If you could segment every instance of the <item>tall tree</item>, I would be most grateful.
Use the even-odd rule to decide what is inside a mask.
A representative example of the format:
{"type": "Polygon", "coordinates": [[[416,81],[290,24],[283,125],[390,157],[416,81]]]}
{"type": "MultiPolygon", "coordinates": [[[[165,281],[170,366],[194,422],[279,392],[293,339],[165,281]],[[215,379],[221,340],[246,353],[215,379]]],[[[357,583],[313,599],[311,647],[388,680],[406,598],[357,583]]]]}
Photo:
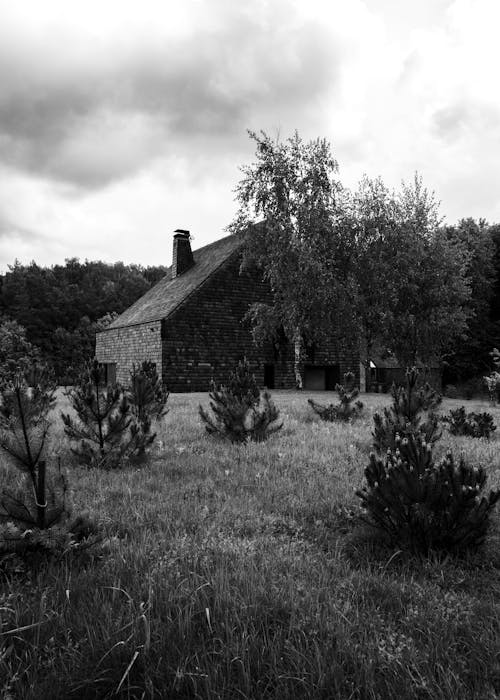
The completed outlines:
{"type": "Polygon", "coordinates": [[[460,241],[448,239],[439,234],[440,221],[437,203],[433,194],[425,188],[421,177],[417,175],[410,184],[403,183],[400,192],[390,193],[381,180],[364,178],[351,201],[349,216],[355,242],[352,259],[357,286],[356,311],[362,331],[362,355],[368,368],[373,346],[378,344],[394,353],[402,364],[414,365],[418,359],[427,362],[440,359],[453,343],[465,333],[469,314],[470,286],[466,275],[467,255],[460,241]]]}
{"type": "Polygon", "coordinates": [[[450,241],[456,241],[467,251],[466,274],[470,284],[471,296],[468,304],[471,314],[466,335],[463,341],[453,347],[447,356],[447,368],[445,372],[447,380],[451,382],[460,381],[483,374],[489,370],[491,365],[490,349],[498,344],[500,325],[491,317],[491,310],[497,276],[495,268],[495,247],[490,228],[482,218],[478,222],[471,218],[461,220],[454,226],[445,226],[441,233],[450,241]]]}
{"type": "Polygon", "coordinates": [[[342,337],[345,333],[344,324],[350,316],[345,313],[348,297],[346,267],[348,256],[342,227],[334,226],[342,196],[342,189],[336,177],[337,163],[326,140],[303,142],[297,132],[286,141],[274,140],[265,133],[248,132],[256,146],[256,161],[242,168],[243,176],[235,191],[239,209],[230,229],[234,231],[248,230],[243,265],[257,265],[273,292],[273,305],[258,304],[251,308],[249,316],[254,323],[254,338],[262,340],[276,335],[280,327],[294,346],[296,386],[302,388],[301,364],[305,338],[312,342],[327,333],[342,337]],[[260,226],[250,226],[260,221],[260,226]]]}

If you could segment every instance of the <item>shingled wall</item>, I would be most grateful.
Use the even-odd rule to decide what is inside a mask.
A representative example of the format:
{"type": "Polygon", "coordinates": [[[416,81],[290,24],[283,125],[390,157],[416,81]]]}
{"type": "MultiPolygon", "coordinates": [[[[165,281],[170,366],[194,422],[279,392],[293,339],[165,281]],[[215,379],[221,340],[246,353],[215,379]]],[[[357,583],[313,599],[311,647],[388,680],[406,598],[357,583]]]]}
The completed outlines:
{"type": "Polygon", "coordinates": [[[125,384],[129,382],[130,373],[133,364],[139,364],[146,360],[156,363],[157,372],[161,377],[162,366],[161,321],[155,321],[147,323],[118,328],[109,329],[96,334],[96,356],[100,363],[116,363],[116,380],[120,383],[125,384]]]}
{"type": "MultiPolygon", "coordinates": [[[[211,378],[217,382],[226,380],[229,372],[242,357],[246,356],[259,383],[264,384],[264,363],[274,364],[275,388],[295,388],[295,379],[293,369],[293,349],[290,344],[278,357],[271,346],[264,349],[256,348],[252,341],[249,323],[242,320],[252,302],[271,302],[272,298],[269,288],[260,281],[256,273],[246,272],[240,275],[241,252],[236,251],[211,277],[177,308],[162,324],[163,354],[163,380],[170,391],[176,392],[191,391],[207,391],[211,378]]],[[[343,353],[341,357],[333,344],[327,344],[315,353],[314,365],[339,364],[341,375],[349,370],[359,373],[359,362],[356,355],[343,353]]]]}

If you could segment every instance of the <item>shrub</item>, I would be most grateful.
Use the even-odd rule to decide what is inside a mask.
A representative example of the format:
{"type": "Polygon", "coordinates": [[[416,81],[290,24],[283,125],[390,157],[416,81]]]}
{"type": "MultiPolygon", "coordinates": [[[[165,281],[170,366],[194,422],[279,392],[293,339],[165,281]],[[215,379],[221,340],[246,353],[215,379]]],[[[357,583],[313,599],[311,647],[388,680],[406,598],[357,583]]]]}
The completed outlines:
{"type": "Polygon", "coordinates": [[[147,451],[156,438],[156,433],[152,433],[152,423],[159,420],[169,412],[166,406],[169,394],[163,386],[161,380],[158,376],[155,364],[145,360],[140,366],[133,365],[130,375],[130,383],[127,394],[132,419],[130,423],[130,435],[131,439],[128,451],[132,458],[140,461],[145,458],[147,451]]]}
{"type": "Polygon", "coordinates": [[[449,384],[444,387],[443,395],[448,398],[455,399],[459,398],[459,393],[457,388],[455,385],[449,384]]]}
{"type": "Polygon", "coordinates": [[[433,550],[458,554],[468,549],[474,549],[483,543],[489,526],[489,515],[500,496],[500,491],[491,491],[488,496],[480,496],[487,480],[483,468],[469,467],[461,457],[458,465],[450,452],[437,464],[433,461],[431,445],[421,437],[410,436],[403,439],[397,438],[395,452],[390,450],[383,458],[372,453],[364,474],[368,485],[357,492],[370,523],[383,531],[392,545],[417,552],[426,553],[433,550]]]}
{"type": "Polygon", "coordinates": [[[67,436],[73,441],[78,442],[77,447],[70,449],[86,466],[110,469],[121,467],[133,440],[128,429],[132,420],[129,403],[125,394],[119,385],[102,387],[101,382],[101,369],[96,359],[87,364],[76,385],[67,394],[77,415],[76,419],[68,414],[61,414],[67,436]]]}
{"type": "Polygon", "coordinates": [[[282,427],[282,423],[278,423],[279,412],[272,401],[270,393],[266,390],[261,392],[249,367],[248,361],[244,358],[230,375],[227,386],[223,385],[218,386],[212,381],[210,387],[210,407],[213,417],[200,405],[199,412],[207,432],[212,435],[217,435],[229,440],[234,443],[245,443],[250,440],[260,442],[264,440],[282,427]]]}
{"type": "Polygon", "coordinates": [[[396,436],[405,437],[415,434],[421,434],[427,443],[433,443],[438,440],[441,434],[438,423],[438,418],[435,412],[443,398],[427,383],[418,388],[417,383],[419,374],[418,369],[414,367],[406,370],[406,387],[391,385],[392,406],[384,408],[383,414],[375,413],[374,420],[373,443],[375,450],[381,452],[389,448],[394,449],[396,436]]]}
{"type": "Polygon", "coordinates": [[[309,404],[322,420],[329,421],[346,421],[358,417],[363,409],[363,402],[356,400],[359,395],[359,388],[355,387],[355,375],[351,372],[344,373],[344,385],[337,384],[335,387],[339,397],[339,403],[335,405],[332,403],[326,406],[319,404],[311,399],[307,399],[309,404]]]}
{"type": "Polygon", "coordinates": [[[455,410],[450,410],[449,414],[441,418],[442,422],[447,424],[450,433],[454,435],[467,436],[478,438],[484,437],[489,438],[492,432],[496,430],[493,417],[490,413],[486,412],[479,413],[475,412],[466,413],[465,407],[463,406],[455,410]]]}
{"type": "Polygon", "coordinates": [[[493,405],[500,400],[500,373],[497,371],[493,371],[490,375],[483,377],[485,384],[487,388],[490,401],[493,405]]]}
{"type": "Polygon", "coordinates": [[[7,456],[9,462],[23,473],[24,478],[15,490],[2,489],[0,496],[0,556],[10,553],[24,554],[31,551],[61,551],[67,547],[76,545],[96,531],[95,524],[84,513],[73,519],[68,499],[67,481],[59,468],[59,474],[55,477],[47,472],[45,454],[47,439],[50,427],[49,414],[55,403],[55,386],[47,370],[32,366],[27,371],[34,382],[33,387],[28,386],[25,373],[19,372],[13,380],[5,381],[0,388],[0,448],[7,456]]]}

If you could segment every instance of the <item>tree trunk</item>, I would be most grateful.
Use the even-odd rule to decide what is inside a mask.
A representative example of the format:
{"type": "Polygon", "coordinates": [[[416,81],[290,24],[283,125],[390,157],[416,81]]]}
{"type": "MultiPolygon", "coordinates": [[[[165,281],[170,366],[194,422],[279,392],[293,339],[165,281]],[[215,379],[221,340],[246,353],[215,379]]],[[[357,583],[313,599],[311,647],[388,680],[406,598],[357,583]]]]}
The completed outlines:
{"type": "Polygon", "coordinates": [[[46,477],[46,461],[41,461],[38,463],[37,474],[36,502],[37,512],[37,524],[40,529],[45,529],[45,516],[47,504],[46,499],[46,491],[45,487],[46,477]]]}
{"type": "Polygon", "coordinates": [[[302,346],[302,336],[299,330],[297,329],[294,336],[294,370],[296,385],[296,389],[303,390],[303,382],[301,368],[302,346]]]}

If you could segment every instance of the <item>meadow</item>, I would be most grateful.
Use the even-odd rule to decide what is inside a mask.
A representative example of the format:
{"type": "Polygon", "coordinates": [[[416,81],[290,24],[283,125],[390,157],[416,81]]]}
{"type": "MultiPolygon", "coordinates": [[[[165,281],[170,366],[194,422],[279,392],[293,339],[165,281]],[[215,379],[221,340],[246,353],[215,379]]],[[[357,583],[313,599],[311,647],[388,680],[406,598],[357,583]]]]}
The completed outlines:
{"type": "MultiPolygon", "coordinates": [[[[68,469],[76,510],[88,509],[102,524],[104,538],[101,545],[76,557],[68,555],[57,561],[38,561],[30,567],[10,560],[0,563],[0,697],[15,700],[56,700],[106,698],[334,699],[357,700],[390,698],[491,700],[500,697],[500,514],[496,511],[485,548],[463,559],[412,556],[386,547],[369,527],[359,521],[359,500],[353,491],[361,486],[371,444],[373,410],[389,402],[387,395],[363,395],[367,410],[358,421],[346,424],[321,423],[305,400],[333,401],[334,394],[273,392],[285,426],[265,443],[234,447],[206,436],[197,414],[198,403],[208,406],[208,394],[179,394],[169,397],[170,411],[159,427],[157,441],[147,465],[112,472],[84,470],[70,459],[59,420],[51,437],[52,465],[59,456],[68,469]]],[[[434,452],[440,456],[451,448],[457,456],[462,450],[470,463],[484,466],[488,473],[487,490],[500,487],[500,434],[490,440],[452,437],[445,430],[434,452]]],[[[464,404],[468,410],[489,410],[500,425],[500,409],[479,401],[444,400],[442,412],[464,404]]],[[[18,477],[6,464],[0,464],[0,477],[5,484],[18,477]]]]}

